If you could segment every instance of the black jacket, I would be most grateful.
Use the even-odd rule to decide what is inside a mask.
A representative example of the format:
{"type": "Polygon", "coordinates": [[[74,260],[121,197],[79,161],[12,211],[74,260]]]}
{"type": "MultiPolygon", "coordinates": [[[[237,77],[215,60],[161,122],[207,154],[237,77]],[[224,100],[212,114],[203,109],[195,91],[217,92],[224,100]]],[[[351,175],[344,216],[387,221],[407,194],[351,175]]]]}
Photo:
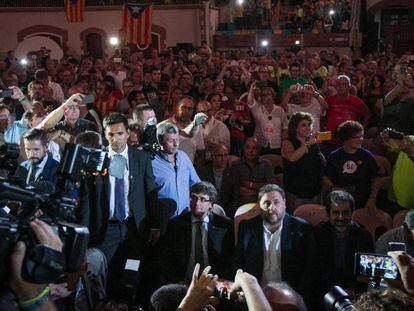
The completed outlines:
{"type": "MultiPolygon", "coordinates": [[[[177,283],[185,279],[191,252],[192,236],[191,212],[186,212],[170,220],[168,224],[166,233],[163,238],[162,242],[160,262],[160,266],[164,280],[170,283],[177,283]]],[[[231,260],[234,249],[234,237],[233,222],[228,218],[211,213],[208,226],[208,252],[209,264],[212,268],[211,273],[219,275],[220,278],[226,278],[231,269],[231,260]]]]}
{"type": "Polygon", "coordinates": [[[318,249],[319,259],[318,257],[320,276],[321,280],[322,292],[328,291],[333,284],[339,285],[345,288],[351,289],[357,292],[366,289],[366,286],[361,283],[358,284],[354,275],[354,260],[356,252],[363,252],[374,253],[374,246],[372,237],[368,231],[355,222],[351,222],[345,248],[345,270],[341,272],[336,270],[335,263],[335,254],[334,229],[329,221],[317,225],[314,230],[318,249]]]}
{"type": "MultiPolygon", "coordinates": [[[[150,154],[130,147],[128,148],[129,166],[129,187],[128,202],[132,216],[137,228],[144,224],[151,228],[159,228],[159,212],[156,187],[155,181],[152,169],[150,154]]],[[[81,224],[89,224],[91,246],[99,245],[104,239],[109,219],[109,203],[110,189],[109,174],[95,177],[89,179],[82,190],[80,206],[83,220],[81,224]]]]}
{"type": "Polygon", "coordinates": [[[214,174],[212,164],[209,164],[198,169],[197,172],[201,180],[210,182],[215,186],[217,190],[220,190],[220,195],[217,204],[221,206],[225,210],[227,217],[233,218],[236,211],[238,207],[239,197],[239,191],[240,191],[235,182],[235,176],[231,169],[228,167],[224,170],[222,178],[221,188],[217,189],[215,182],[214,174]]]}
{"type": "MultiPolygon", "coordinates": [[[[292,216],[286,213],[283,220],[283,224],[281,236],[281,264],[282,280],[286,282],[301,294],[305,296],[305,300],[312,295],[312,284],[314,280],[315,264],[315,243],[312,226],[307,222],[303,220],[292,216]]],[[[264,255],[263,247],[264,241],[263,220],[260,215],[252,219],[242,221],[239,226],[238,233],[238,241],[236,247],[233,266],[235,271],[241,269],[255,276],[260,283],[262,278],[264,255]]]]}

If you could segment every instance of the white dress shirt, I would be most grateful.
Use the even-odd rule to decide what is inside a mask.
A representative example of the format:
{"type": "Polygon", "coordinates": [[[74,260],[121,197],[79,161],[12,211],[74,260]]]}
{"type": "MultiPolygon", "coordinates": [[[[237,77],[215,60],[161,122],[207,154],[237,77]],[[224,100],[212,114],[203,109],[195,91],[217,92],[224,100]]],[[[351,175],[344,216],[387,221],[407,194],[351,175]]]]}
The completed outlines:
{"type": "Polygon", "coordinates": [[[197,227],[197,222],[202,221],[201,229],[202,235],[202,240],[203,254],[205,267],[202,267],[202,269],[209,265],[208,258],[208,231],[209,217],[207,214],[202,220],[196,219],[191,213],[192,232],[191,245],[190,258],[188,263],[187,272],[186,276],[189,281],[191,281],[195,265],[196,264],[195,259],[195,237],[197,230],[196,225],[197,227]]]}
{"type": "MultiPolygon", "coordinates": [[[[43,171],[45,165],[48,159],[48,155],[46,152],[46,154],[42,160],[37,166],[36,164],[36,170],[35,177],[34,181],[38,181],[39,178],[43,171]]],[[[30,165],[28,172],[27,178],[26,179],[26,183],[29,183],[30,176],[32,172],[33,166],[34,165],[30,165]]]]}
{"type": "MultiPolygon", "coordinates": [[[[125,194],[124,192],[126,207],[125,205],[126,211],[125,215],[129,216],[130,213],[129,208],[128,196],[129,192],[129,166],[128,149],[128,145],[119,155],[123,156],[126,160],[126,167],[124,173],[124,186],[125,194]]],[[[115,177],[110,175],[109,174],[110,190],[110,219],[113,219],[114,215],[115,205],[115,177]]],[[[109,156],[111,160],[114,156],[114,155],[118,154],[109,147],[109,156]]]]}
{"type": "Polygon", "coordinates": [[[264,246],[263,261],[263,270],[261,284],[262,286],[266,285],[271,282],[278,282],[282,281],[281,260],[281,241],[282,223],[280,226],[274,233],[271,233],[263,223],[264,246]]]}

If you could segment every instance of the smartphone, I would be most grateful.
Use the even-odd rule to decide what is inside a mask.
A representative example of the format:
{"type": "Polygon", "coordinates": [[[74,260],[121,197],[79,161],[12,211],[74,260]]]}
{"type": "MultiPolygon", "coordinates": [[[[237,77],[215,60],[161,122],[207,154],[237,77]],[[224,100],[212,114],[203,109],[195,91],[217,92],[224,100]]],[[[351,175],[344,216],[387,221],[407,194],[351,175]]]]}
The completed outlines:
{"type": "Polygon", "coordinates": [[[356,276],[370,277],[390,279],[396,280],[400,278],[399,270],[397,266],[392,258],[388,256],[378,254],[362,253],[355,253],[355,262],[354,271],[356,276]]]}
{"type": "Polygon", "coordinates": [[[320,142],[327,141],[331,141],[332,139],[332,133],[331,131],[328,131],[324,132],[320,132],[316,134],[316,139],[320,142]]]}
{"type": "Polygon", "coordinates": [[[86,105],[90,104],[94,102],[95,98],[93,94],[90,94],[88,95],[84,97],[83,96],[82,103],[86,105]]]}
{"type": "Polygon", "coordinates": [[[404,134],[405,133],[392,130],[389,130],[388,133],[388,137],[391,139],[399,140],[403,140],[404,138],[404,134]]]}
{"type": "Polygon", "coordinates": [[[2,90],[4,91],[0,93],[0,97],[3,98],[7,98],[12,96],[13,94],[13,90],[11,89],[7,89],[9,90],[2,90]]]}
{"type": "Polygon", "coordinates": [[[406,251],[406,247],[405,243],[399,242],[388,242],[388,250],[391,251],[406,251]]]}

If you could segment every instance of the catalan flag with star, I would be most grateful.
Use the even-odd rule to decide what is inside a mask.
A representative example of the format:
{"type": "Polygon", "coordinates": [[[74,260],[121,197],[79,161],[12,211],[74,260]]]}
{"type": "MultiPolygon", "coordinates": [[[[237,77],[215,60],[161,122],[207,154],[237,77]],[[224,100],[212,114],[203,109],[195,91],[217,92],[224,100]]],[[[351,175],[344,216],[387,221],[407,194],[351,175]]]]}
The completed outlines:
{"type": "Polygon", "coordinates": [[[84,20],[84,13],[85,1],[87,0],[66,0],[64,1],[66,12],[67,21],[70,22],[83,22],[84,20]]]}
{"type": "Polygon", "coordinates": [[[122,10],[124,39],[126,43],[145,45],[151,44],[152,22],[153,4],[140,4],[128,2],[125,2],[122,10]]]}

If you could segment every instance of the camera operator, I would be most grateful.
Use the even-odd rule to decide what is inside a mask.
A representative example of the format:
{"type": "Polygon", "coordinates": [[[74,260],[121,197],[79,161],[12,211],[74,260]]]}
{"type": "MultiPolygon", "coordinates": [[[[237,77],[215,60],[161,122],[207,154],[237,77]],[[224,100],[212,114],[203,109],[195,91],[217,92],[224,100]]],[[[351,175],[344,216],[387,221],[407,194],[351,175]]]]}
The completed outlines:
{"type": "Polygon", "coordinates": [[[30,185],[33,185],[37,190],[51,194],[55,192],[56,174],[59,164],[59,163],[48,154],[48,141],[47,134],[43,131],[39,129],[32,129],[24,134],[24,145],[26,154],[28,159],[19,165],[16,171],[16,176],[30,185]]]}
{"type": "MultiPolygon", "coordinates": [[[[22,241],[18,241],[10,257],[11,266],[10,272],[9,287],[14,293],[21,308],[25,310],[56,310],[54,305],[49,298],[49,287],[45,284],[38,284],[27,282],[22,275],[23,262],[25,257],[26,250],[26,246],[22,241]]],[[[30,228],[34,233],[38,242],[42,244],[45,244],[57,251],[61,252],[63,247],[62,243],[58,236],[52,232],[51,228],[45,223],[37,219],[29,223],[30,228]]]]}
{"type": "Polygon", "coordinates": [[[134,108],[133,117],[134,122],[139,126],[140,132],[139,144],[146,150],[146,146],[148,146],[151,152],[153,147],[157,144],[156,132],[157,120],[155,113],[153,109],[150,105],[146,104],[142,104],[137,106],[134,108]]]}

